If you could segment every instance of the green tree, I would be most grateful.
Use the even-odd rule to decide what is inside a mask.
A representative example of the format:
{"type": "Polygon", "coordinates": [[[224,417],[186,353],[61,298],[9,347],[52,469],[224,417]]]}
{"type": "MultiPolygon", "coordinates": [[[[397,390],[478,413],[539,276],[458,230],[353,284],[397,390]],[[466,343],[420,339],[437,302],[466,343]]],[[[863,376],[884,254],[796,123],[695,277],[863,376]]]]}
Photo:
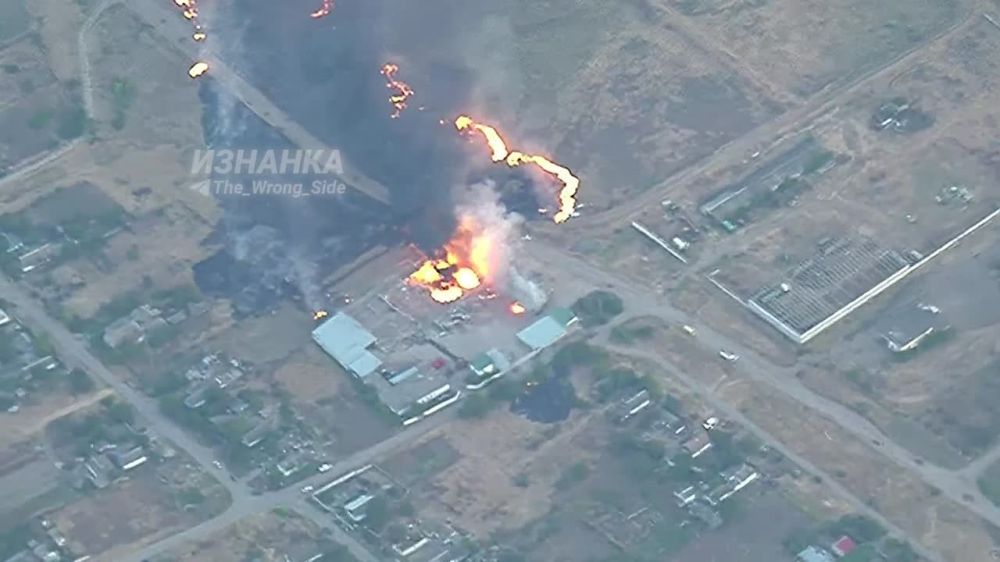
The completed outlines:
{"type": "Polygon", "coordinates": [[[86,112],[82,106],[76,106],[61,112],[57,128],[57,135],[63,140],[71,140],[81,136],[87,131],[88,122],[86,112]]]}
{"type": "Polygon", "coordinates": [[[847,535],[859,543],[864,543],[876,541],[886,534],[886,530],[877,522],[863,515],[848,515],[843,517],[831,524],[829,530],[832,535],[847,535]]]}
{"type": "Polygon", "coordinates": [[[465,419],[479,419],[485,417],[495,406],[496,402],[483,393],[477,393],[469,396],[464,400],[458,411],[459,417],[465,419]]]}
{"type": "Polygon", "coordinates": [[[69,373],[68,378],[71,392],[75,395],[79,395],[87,393],[94,389],[94,384],[91,378],[82,369],[76,368],[69,373]]]}
{"type": "Polygon", "coordinates": [[[614,293],[603,290],[595,290],[577,300],[573,305],[573,309],[584,326],[596,326],[605,324],[622,312],[624,308],[622,300],[614,293]]]}
{"type": "Polygon", "coordinates": [[[920,558],[910,545],[909,543],[903,542],[889,537],[885,542],[882,550],[889,560],[893,562],[918,562],[920,558]]]}
{"type": "Polygon", "coordinates": [[[365,510],[365,525],[375,532],[380,532],[389,522],[391,518],[391,514],[388,503],[385,498],[381,496],[377,496],[367,503],[365,510]]]}

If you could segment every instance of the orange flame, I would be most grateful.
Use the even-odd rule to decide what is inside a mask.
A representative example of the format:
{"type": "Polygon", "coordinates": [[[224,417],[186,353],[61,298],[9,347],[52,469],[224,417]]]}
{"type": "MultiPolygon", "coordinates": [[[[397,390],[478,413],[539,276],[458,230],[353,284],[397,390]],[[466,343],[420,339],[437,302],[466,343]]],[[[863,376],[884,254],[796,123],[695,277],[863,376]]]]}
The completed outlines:
{"type": "Polygon", "coordinates": [[[316,10],[310,14],[310,18],[317,19],[322,18],[330,14],[333,9],[334,5],[334,0],[322,0],[321,6],[316,10]]]}
{"type": "Polygon", "coordinates": [[[471,127],[482,134],[486,140],[491,152],[491,159],[495,162],[503,161],[509,153],[505,142],[495,128],[485,125],[477,123],[467,116],[462,115],[457,118],[454,123],[456,128],[460,131],[464,131],[471,127]]]}
{"type": "Polygon", "coordinates": [[[466,292],[471,291],[491,282],[495,272],[493,264],[497,247],[491,233],[480,227],[472,217],[463,215],[460,220],[452,239],[447,242],[441,252],[441,257],[426,260],[408,278],[411,283],[427,288],[433,300],[442,303],[450,303],[462,298],[466,292]]]}
{"type": "Polygon", "coordinates": [[[520,315],[525,314],[526,310],[525,306],[520,303],[515,301],[510,305],[509,309],[512,313],[516,315],[520,315]]]}
{"type": "Polygon", "coordinates": [[[569,169],[556,163],[545,157],[538,155],[531,155],[516,151],[509,151],[505,142],[499,132],[493,127],[476,122],[468,116],[462,115],[455,120],[455,127],[460,131],[465,131],[471,128],[479,132],[484,136],[491,151],[491,159],[495,162],[505,161],[508,166],[513,167],[519,166],[523,163],[530,163],[535,165],[545,172],[559,180],[564,185],[559,193],[559,210],[553,217],[554,222],[562,223],[574,215],[576,203],[576,194],[579,188],[580,181],[569,169]]]}
{"type": "Polygon", "coordinates": [[[413,90],[407,83],[400,81],[395,78],[395,74],[399,69],[398,65],[391,63],[387,63],[382,66],[381,74],[386,77],[387,81],[386,87],[396,91],[389,99],[394,108],[391,118],[398,118],[402,110],[406,108],[407,104],[407,99],[414,94],[413,90]]]}
{"type": "Polygon", "coordinates": [[[534,164],[563,183],[563,187],[559,193],[559,203],[560,207],[553,217],[555,223],[562,223],[569,219],[575,211],[576,200],[575,196],[579,188],[579,180],[570,170],[551,161],[543,156],[533,155],[527,155],[517,152],[512,152],[506,159],[508,166],[515,167],[524,162],[529,162],[534,164]]]}
{"type": "Polygon", "coordinates": [[[207,36],[198,22],[198,16],[199,14],[196,0],[173,0],[175,5],[180,8],[183,17],[191,22],[194,28],[192,37],[194,41],[199,42],[204,41],[207,36]]]}

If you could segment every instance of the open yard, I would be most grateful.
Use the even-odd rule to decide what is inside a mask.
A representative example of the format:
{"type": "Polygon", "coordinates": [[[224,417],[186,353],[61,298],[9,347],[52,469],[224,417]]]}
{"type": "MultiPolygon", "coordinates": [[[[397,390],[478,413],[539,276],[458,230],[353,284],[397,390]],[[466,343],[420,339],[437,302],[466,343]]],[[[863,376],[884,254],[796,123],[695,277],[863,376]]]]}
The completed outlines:
{"type": "Polygon", "coordinates": [[[352,382],[352,378],[308,339],[304,339],[307,343],[292,356],[278,366],[272,380],[291,395],[293,408],[318,432],[327,452],[335,457],[352,453],[372,445],[388,437],[396,427],[399,421],[385,415],[359,395],[357,387],[352,382]]]}
{"type": "Polygon", "coordinates": [[[170,464],[144,468],[124,482],[117,483],[47,515],[54,525],[67,539],[67,545],[75,552],[86,553],[103,562],[116,560],[120,555],[137,547],[167,536],[221,511],[225,506],[225,491],[207,475],[176,461],[170,464]]]}
{"type": "Polygon", "coordinates": [[[912,279],[909,283],[873,305],[878,308],[847,327],[847,333],[830,342],[829,350],[818,349],[806,356],[805,361],[815,367],[805,369],[803,379],[809,386],[863,413],[901,444],[928,461],[945,466],[961,466],[995,443],[995,433],[992,429],[999,421],[994,414],[997,342],[995,335],[1000,321],[1000,277],[995,270],[1000,257],[994,241],[998,230],[993,229],[983,233],[982,237],[958,248],[934,268],[912,279]],[[895,354],[888,350],[882,338],[899,314],[914,307],[916,303],[925,303],[939,308],[942,327],[948,327],[936,339],[908,354],[895,354]]]}
{"type": "Polygon", "coordinates": [[[198,562],[210,560],[214,562],[242,562],[249,559],[266,562],[306,561],[319,554],[331,554],[339,550],[337,546],[323,537],[323,531],[314,524],[293,511],[281,507],[271,511],[247,517],[222,532],[198,542],[176,549],[172,552],[153,559],[156,562],[198,562]]]}
{"type": "Polygon", "coordinates": [[[720,41],[737,58],[793,93],[805,98],[833,82],[847,81],[854,76],[884,65],[900,54],[925,42],[960,17],[963,5],[972,2],[923,0],[909,0],[871,4],[859,1],[841,2],[778,0],[670,0],[677,10],[720,41]]]}

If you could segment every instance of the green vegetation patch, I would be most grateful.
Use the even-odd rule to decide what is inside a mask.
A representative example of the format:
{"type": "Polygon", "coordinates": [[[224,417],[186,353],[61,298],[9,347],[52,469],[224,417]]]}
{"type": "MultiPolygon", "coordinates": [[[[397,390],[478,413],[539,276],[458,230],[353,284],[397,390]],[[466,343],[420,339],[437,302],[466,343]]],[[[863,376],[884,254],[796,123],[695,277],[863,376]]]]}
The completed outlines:
{"type": "Polygon", "coordinates": [[[622,300],[614,293],[602,290],[595,290],[577,300],[573,305],[573,309],[584,326],[588,327],[604,325],[623,312],[624,307],[622,300]]]}

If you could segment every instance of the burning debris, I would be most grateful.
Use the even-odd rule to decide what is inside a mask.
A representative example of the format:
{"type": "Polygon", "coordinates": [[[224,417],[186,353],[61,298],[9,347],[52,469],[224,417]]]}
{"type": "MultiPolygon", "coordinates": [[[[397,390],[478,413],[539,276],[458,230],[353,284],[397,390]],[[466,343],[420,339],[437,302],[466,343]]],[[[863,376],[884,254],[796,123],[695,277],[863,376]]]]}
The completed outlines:
{"type": "Polygon", "coordinates": [[[391,63],[385,63],[381,69],[381,73],[387,80],[386,87],[396,92],[389,97],[390,102],[394,108],[391,118],[398,118],[403,109],[407,108],[407,99],[414,94],[413,90],[407,83],[400,81],[395,78],[395,74],[399,69],[398,65],[391,63]]]}
{"type": "Polygon", "coordinates": [[[182,10],[182,14],[185,19],[191,21],[197,31],[200,32],[202,27],[197,23],[198,15],[197,0],[174,0],[175,5],[182,10]]]}
{"type": "Polygon", "coordinates": [[[318,310],[313,313],[313,320],[318,321],[326,318],[330,315],[329,314],[326,310],[318,310]]]}
{"type": "MultiPolygon", "coordinates": [[[[192,23],[194,30],[192,34],[192,39],[196,42],[202,42],[208,37],[197,19],[199,14],[196,0],[173,0],[175,5],[182,10],[183,17],[192,23]]],[[[197,62],[189,68],[189,76],[196,79],[208,70],[208,65],[203,62],[197,62]]]]}
{"type": "Polygon", "coordinates": [[[492,239],[491,233],[485,229],[470,215],[462,215],[454,236],[445,245],[440,256],[426,261],[408,278],[411,282],[427,288],[435,301],[442,303],[449,303],[460,299],[465,293],[481,286],[485,280],[490,279],[493,273],[491,264],[496,241],[492,239]]]}
{"type": "Polygon", "coordinates": [[[321,6],[316,10],[310,14],[310,17],[314,19],[319,19],[324,17],[330,14],[334,6],[334,0],[322,0],[321,6]]]}
{"type": "Polygon", "coordinates": [[[515,315],[520,315],[526,313],[526,307],[519,302],[515,301],[509,306],[509,310],[515,315]]]}
{"type": "Polygon", "coordinates": [[[508,166],[517,167],[524,163],[534,164],[543,171],[559,180],[564,185],[559,194],[559,209],[553,216],[554,223],[563,223],[575,214],[576,196],[579,186],[579,180],[569,169],[554,162],[543,156],[526,154],[518,151],[509,151],[505,142],[499,132],[493,127],[476,122],[468,116],[463,115],[456,118],[454,125],[458,131],[463,132],[473,129],[483,135],[491,152],[491,159],[495,162],[505,161],[508,166]]]}
{"type": "Polygon", "coordinates": [[[458,116],[454,123],[457,130],[462,131],[467,131],[470,127],[483,135],[491,151],[491,159],[495,162],[501,162],[509,155],[509,151],[504,140],[494,128],[474,122],[469,116],[458,116]]]}
{"type": "Polygon", "coordinates": [[[195,79],[201,76],[206,73],[209,69],[209,65],[202,61],[200,61],[193,64],[189,69],[188,73],[191,78],[195,79]]]}
{"type": "Polygon", "coordinates": [[[472,203],[459,207],[458,223],[451,238],[436,255],[425,261],[409,278],[410,283],[427,288],[433,300],[443,303],[449,303],[482,286],[488,291],[507,280],[509,244],[519,217],[507,214],[499,202],[491,184],[476,184],[468,195],[472,203]]]}

